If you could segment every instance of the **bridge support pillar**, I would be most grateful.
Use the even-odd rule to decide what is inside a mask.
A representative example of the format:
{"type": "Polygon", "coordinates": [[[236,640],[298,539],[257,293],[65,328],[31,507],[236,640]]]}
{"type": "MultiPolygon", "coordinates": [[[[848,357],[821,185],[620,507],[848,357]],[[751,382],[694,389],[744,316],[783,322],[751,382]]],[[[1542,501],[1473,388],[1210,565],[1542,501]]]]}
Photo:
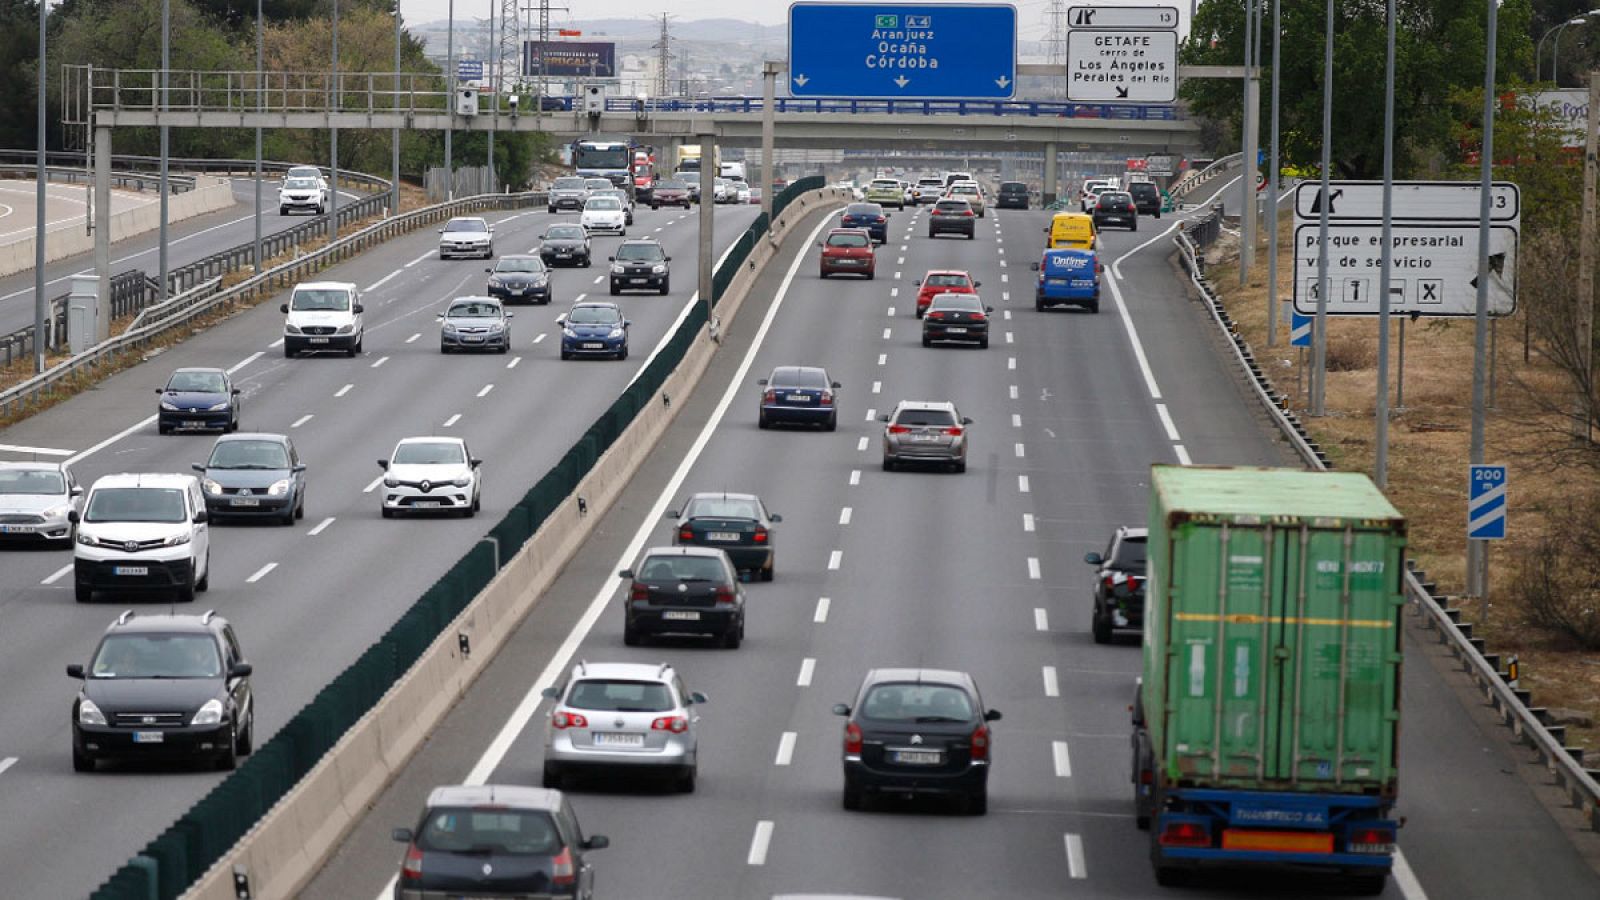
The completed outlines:
{"type": "Polygon", "coordinates": [[[111,220],[112,216],[110,183],[112,151],[112,128],[96,124],[94,128],[93,150],[94,188],[94,268],[98,279],[96,324],[94,340],[96,344],[110,337],[111,317],[111,277],[110,266],[111,220]]]}
{"type": "Polygon", "coordinates": [[[1043,172],[1042,198],[1045,205],[1055,202],[1057,191],[1058,148],[1056,142],[1050,142],[1045,145],[1043,172]]]}
{"type": "Polygon", "coordinates": [[[714,299],[713,270],[715,258],[714,243],[714,218],[715,198],[714,185],[718,170],[716,136],[714,132],[707,131],[698,135],[701,151],[700,186],[700,198],[697,267],[700,298],[706,309],[708,325],[713,322],[712,316],[714,299]]]}
{"type": "Polygon", "coordinates": [[[766,60],[763,65],[762,145],[761,149],[762,157],[760,183],[762,212],[770,219],[773,207],[773,193],[774,167],[773,163],[775,136],[775,83],[782,64],[772,60],[766,60]]]}

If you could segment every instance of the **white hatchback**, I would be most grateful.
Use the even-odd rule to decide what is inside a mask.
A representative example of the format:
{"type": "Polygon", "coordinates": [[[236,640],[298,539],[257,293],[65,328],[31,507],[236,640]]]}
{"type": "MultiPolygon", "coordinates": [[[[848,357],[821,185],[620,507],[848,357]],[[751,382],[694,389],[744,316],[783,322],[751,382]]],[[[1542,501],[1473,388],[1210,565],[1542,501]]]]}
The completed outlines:
{"type": "Polygon", "coordinates": [[[626,210],[617,198],[610,196],[594,196],[587,201],[580,215],[580,223],[588,233],[605,232],[626,236],[626,210]]]}
{"type": "Polygon", "coordinates": [[[472,457],[464,440],[452,437],[409,437],[399,441],[389,458],[378,460],[378,465],[386,471],[382,480],[381,507],[383,518],[391,518],[403,512],[459,512],[465,517],[471,517],[480,509],[481,474],[479,470],[483,460],[472,457]]]}

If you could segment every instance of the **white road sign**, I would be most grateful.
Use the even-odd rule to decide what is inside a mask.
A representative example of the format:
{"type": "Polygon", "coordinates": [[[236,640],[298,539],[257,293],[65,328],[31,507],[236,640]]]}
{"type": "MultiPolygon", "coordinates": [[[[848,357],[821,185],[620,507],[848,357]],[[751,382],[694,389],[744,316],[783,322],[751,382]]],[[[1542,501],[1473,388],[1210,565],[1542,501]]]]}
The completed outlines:
{"type": "MultiPolygon", "coordinates": [[[[1475,222],[1431,225],[1395,223],[1392,227],[1391,312],[1441,317],[1474,315],[1478,269],[1478,229],[1475,222]]],[[[1377,315],[1381,273],[1382,223],[1329,225],[1328,315],[1377,315]]],[[[1516,307],[1518,227],[1498,224],[1491,230],[1488,303],[1490,316],[1510,315],[1516,307]]],[[[1313,315],[1317,308],[1319,225],[1298,219],[1295,230],[1294,309],[1301,314],[1313,315]]]]}
{"type": "Polygon", "coordinates": [[[1068,77],[1068,100],[1075,102],[1171,103],[1175,101],[1177,85],[1177,31],[1126,30],[1116,31],[1076,30],[1068,32],[1067,49],[1068,77]]]}
{"type": "Polygon", "coordinates": [[[1072,6],[1068,12],[1069,29],[1097,29],[1120,30],[1140,29],[1153,30],[1176,30],[1179,20],[1177,8],[1168,6],[1127,6],[1117,7],[1095,6],[1072,6]]]}
{"type": "MultiPolygon", "coordinates": [[[[1480,185],[1476,182],[1399,181],[1394,183],[1392,205],[1394,222],[1477,222],[1480,214],[1480,185]]],[[[1382,181],[1332,181],[1328,190],[1330,223],[1382,222],[1382,181]]],[[[1515,183],[1496,182],[1491,185],[1491,222],[1520,224],[1520,190],[1515,183]]],[[[1321,184],[1316,181],[1307,181],[1297,186],[1295,212],[1297,225],[1320,221],[1322,198],[1321,184]]]]}

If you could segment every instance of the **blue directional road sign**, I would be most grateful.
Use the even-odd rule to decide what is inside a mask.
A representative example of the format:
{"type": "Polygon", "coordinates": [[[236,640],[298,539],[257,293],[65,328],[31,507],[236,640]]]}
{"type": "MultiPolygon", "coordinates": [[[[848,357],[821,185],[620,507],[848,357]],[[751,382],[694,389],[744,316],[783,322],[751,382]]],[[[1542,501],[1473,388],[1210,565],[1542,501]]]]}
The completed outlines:
{"type": "Polygon", "coordinates": [[[1314,317],[1291,312],[1291,338],[1290,345],[1296,347],[1312,347],[1312,341],[1314,317]]]}
{"type": "Polygon", "coordinates": [[[1496,540],[1505,538],[1507,529],[1506,509],[1507,467],[1503,465],[1469,465],[1468,538],[1478,540],[1496,540]]]}
{"type": "Polygon", "coordinates": [[[870,99],[1009,99],[1014,95],[1017,60],[1016,44],[1017,8],[1006,4],[959,4],[795,2],[789,7],[789,90],[793,97],[844,97],[870,99]]]}

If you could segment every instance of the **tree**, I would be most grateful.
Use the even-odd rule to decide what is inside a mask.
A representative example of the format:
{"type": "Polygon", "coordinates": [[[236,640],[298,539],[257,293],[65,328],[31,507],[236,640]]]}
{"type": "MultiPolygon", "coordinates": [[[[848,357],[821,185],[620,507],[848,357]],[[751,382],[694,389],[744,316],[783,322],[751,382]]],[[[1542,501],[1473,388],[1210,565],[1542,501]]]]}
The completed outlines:
{"type": "Polygon", "coordinates": [[[0,147],[17,148],[35,148],[36,108],[34,103],[37,87],[37,27],[38,5],[34,0],[0,0],[0,97],[10,98],[7,103],[0,103],[0,147]]]}

